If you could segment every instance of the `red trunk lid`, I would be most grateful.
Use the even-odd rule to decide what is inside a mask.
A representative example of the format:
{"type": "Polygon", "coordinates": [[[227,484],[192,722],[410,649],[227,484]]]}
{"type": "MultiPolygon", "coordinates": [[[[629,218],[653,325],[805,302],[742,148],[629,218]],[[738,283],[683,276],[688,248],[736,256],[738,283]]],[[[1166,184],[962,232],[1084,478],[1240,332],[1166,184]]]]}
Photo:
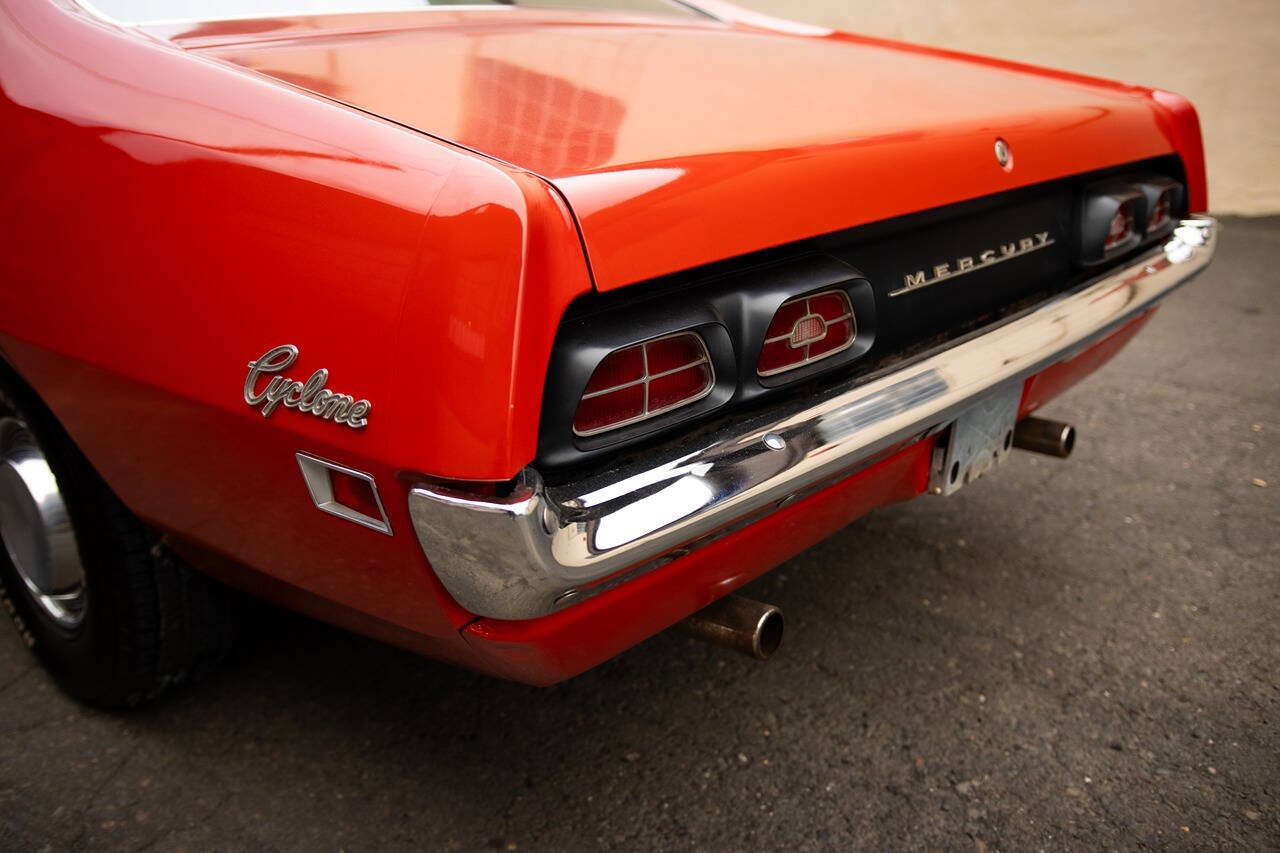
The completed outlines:
{"type": "Polygon", "coordinates": [[[565,195],[579,220],[597,285],[602,290],[773,245],[1093,169],[1168,153],[1174,149],[1145,89],[847,35],[814,36],[766,31],[695,20],[498,10],[325,17],[281,21],[213,24],[162,33],[181,43],[541,174],[565,195]],[[1001,168],[993,151],[997,136],[1009,141],[1012,168],[1001,168]]]}

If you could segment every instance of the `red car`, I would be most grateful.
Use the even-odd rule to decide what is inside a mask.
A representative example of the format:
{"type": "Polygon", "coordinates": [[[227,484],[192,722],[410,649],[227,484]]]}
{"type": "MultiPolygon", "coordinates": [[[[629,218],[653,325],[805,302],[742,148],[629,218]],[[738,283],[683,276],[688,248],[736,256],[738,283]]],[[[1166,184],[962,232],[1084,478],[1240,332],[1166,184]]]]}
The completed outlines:
{"type": "Polygon", "coordinates": [[[1168,294],[1201,270],[1214,254],[1199,123],[1189,102],[1172,93],[781,22],[713,0],[625,2],[623,11],[367,2],[369,12],[324,13],[317,0],[0,0],[0,264],[0,530],[6,606],[26,641],[71,694],[102,705],[132,705],[187,675],[223,647],[229,585],[436,658],[537,685],[569,678],[675,623],[765,657],[781,636],[778,612],[730,593],[871,509],[929,492],[944,496],[998,465],[1015,446],[1066,456],[1075,431],[1031,414],[1116,354],[1168,294]]]}

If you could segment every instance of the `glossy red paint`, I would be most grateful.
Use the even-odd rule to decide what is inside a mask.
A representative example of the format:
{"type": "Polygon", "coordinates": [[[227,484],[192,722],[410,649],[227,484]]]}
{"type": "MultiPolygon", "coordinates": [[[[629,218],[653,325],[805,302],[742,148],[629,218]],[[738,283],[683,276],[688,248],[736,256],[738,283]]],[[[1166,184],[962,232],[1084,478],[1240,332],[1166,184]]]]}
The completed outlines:
{"type": "Polygon", "coordinates": [[[571,19],[530,18],[515,10],[460,13],[448,24],[369,32],[360,19],[304,27],[294,21],[240,35],[198,27],[170,35],[200,52],[388,117],[551,179],[578,216],[597,287],[605,290],[766,247],[1175,150],[1179,128],[1149,89],[942,51],[800,27],[790,31],[679,18],[648,21],[585,13],[571,19]],[[995,137],[1005,137],[1015,153],[1016,168],[1003,170],[992,155],[995,137]]]}
{"type": "Polygon", "coordinates": [[[1148,321],[1157,309],[1152,309],[1128,322],[1104,339],[1071,358],[1062,361],[1029,378],[1024,385],[1019,414],[1025,416],[1033,413],[1042,406],[1092,373],[1114,358],[1148,321]]]}
{"type": "Polygon", "coordinates": [[[1171,141],[1183,162],[1186,171],[1189,212],[1206,212],[1208,208],[1207,184],[1202,136],[1198,116],[1193,105],[1184,96],[1161,90],[1154,90],[1151,96],[1161,113],[1163,131],[1171,141]]]}
{"type": "MultiPolygon", "coordinates": [[[[796,26],[715,5],[731,22],[502,10],[334,16],[137,29],[101,22],[65,0],[0,0],[0,355],[33,387],[123,501],[218,576],[317,615],[438,657],[539,684],[569,676],[672,623],[874,507],[919,493],[930,446],[925,442],[669,565],[547,619],[524,623],[478,622],[447,595],[424,559],[405,508],[408,485],[423,476],[490,483],[510,479],[533,459],[547,359],[565,306],[594,287],[606,289],[755,249],[1101,166],[1177,150],[1184,162],[1193,210],[1204,208],[1203,154],[1193,109],[1178,96],[796,26]],[[249,361],[285,342],[300,348],[291,376],[328,368],[330,388],[373,401],[367,426],[357,431],[283,408],[266,418],[241,397],[249,361]],[[375,476],[395,535],[383,536],[314,509],[294,461],[301,450],[375,476]],[[990,147],[997,129],[1015,148],[1015,172],[999,170],[990,147]],[[701,73],[710,56],[725,73],[701,73]]],[[[1097,365],[1088,353],[1028,384],[1028,399],[1041,402],[1097,365]]]]}

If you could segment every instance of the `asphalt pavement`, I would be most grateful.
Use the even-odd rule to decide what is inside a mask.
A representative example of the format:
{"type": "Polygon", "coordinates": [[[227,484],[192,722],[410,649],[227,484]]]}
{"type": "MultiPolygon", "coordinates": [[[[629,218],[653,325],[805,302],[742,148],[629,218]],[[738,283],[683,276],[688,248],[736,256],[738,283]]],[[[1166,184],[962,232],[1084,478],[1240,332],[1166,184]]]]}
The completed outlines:
{"type": "Polygon", "coordinates": [[[1227,221],[1216,265],[1168,302],[1137,340],[1107,368],[1045,409],[1080,429],[1075,455],[1067,462],[1023,454],[949,499],[928,497],[873,513],[753,584],[745,593],[783,607],[789,626],[779,655],[763,665],[669,632],[568,683],[540,691],[459,671],[287,614],[269,610],[236,658],[211,677],[137,713],[117,715],[85,709],[60,694],[11,630],[0,631],[0,849],[258,850],[897,849],[1280,848],[1280,315],[1280,218],[1227,221]]]}

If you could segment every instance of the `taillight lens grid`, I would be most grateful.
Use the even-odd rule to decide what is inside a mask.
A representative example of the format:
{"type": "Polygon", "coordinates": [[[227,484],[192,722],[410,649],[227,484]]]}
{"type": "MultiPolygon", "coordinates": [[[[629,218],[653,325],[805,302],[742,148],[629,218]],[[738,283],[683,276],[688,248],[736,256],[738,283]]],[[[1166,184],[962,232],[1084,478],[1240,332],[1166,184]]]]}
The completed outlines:
{"type": "Polygon", "coordinates": [[[1119,206],[1110,223],[1109,230],[1104,242],[1104,251],[1108,251],[1123,244],[1130,239],[1134,232],[1134,207],[1132,201],[1125,201],[1119,206]]]}
{"type": "Polygon", "coordinates": [[[1168,225],[1173,214],[1173,210],[1175,191],[1171,189],[1165,189],[1159,195],[1148,217],[1146,229],[1147,234],[1153,234],[1168,225]]]}
{"type": "Polygon", "coordinates": [[[790,371],[846,350],[853,344],[856,333],[856,322],[848,295],[842,290],[831,290],[794,298],[783,303],[770,322],[757,364],[757,374],[763,377],[790,371]]]}
{"type": "Polygon", "coordinates": [[[694,332],[681,332],[619,349],[606,356],[595,369],[580,400],[573,424],[574,434],[586,437],[648,419],[699,400],[711,392],[714,382],[714,372],[706,346],[701,336],[694,332]]]}

